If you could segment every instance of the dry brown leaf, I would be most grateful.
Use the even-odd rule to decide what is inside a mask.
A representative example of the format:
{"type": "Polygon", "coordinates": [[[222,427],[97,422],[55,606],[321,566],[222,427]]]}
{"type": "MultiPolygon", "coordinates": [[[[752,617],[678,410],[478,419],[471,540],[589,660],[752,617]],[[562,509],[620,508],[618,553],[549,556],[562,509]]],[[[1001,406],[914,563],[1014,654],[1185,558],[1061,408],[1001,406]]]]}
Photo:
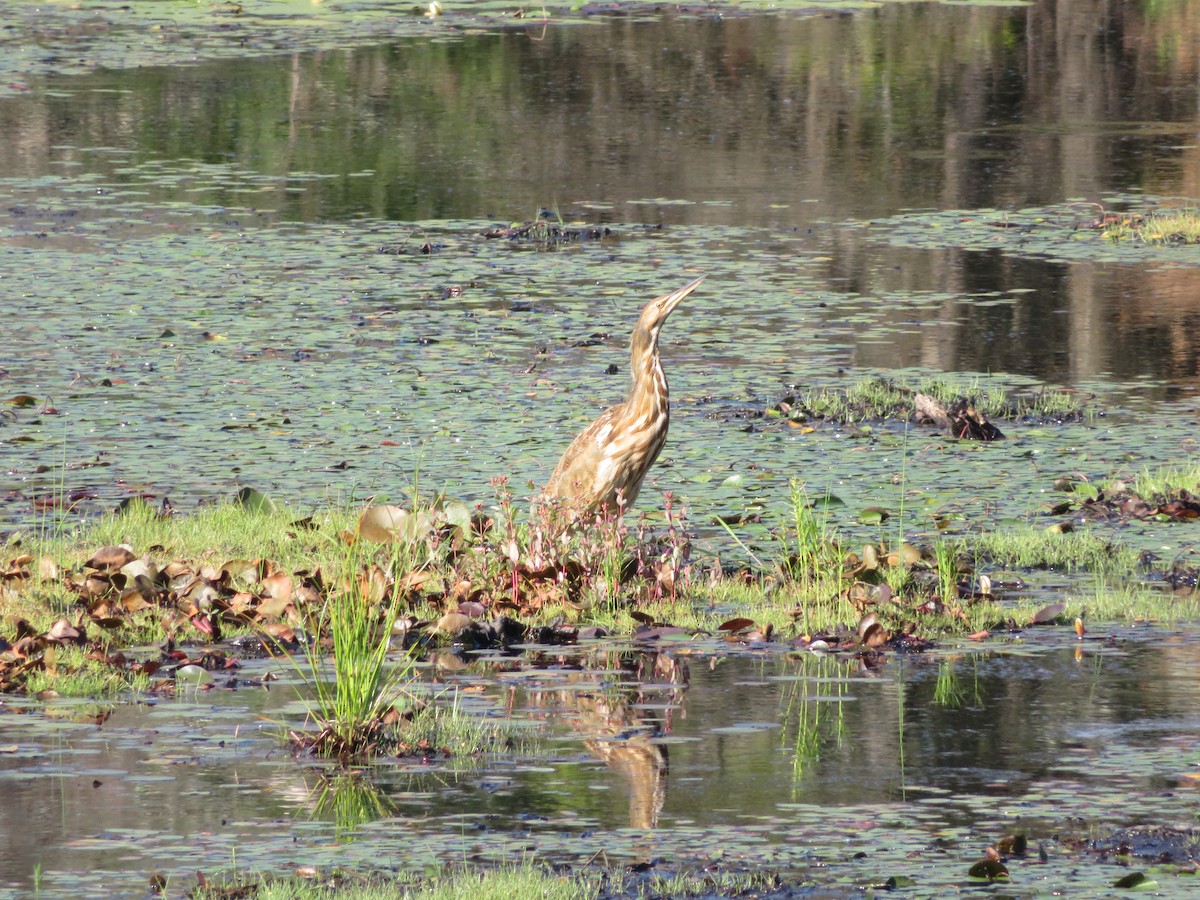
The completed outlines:
{"type": "Polygon", "coordinates": [[[124,545],[104,546],[94,554],[85,564],[89,568],[105,572],[117,571],[136,558],[131,549],[124,545]]]}
{"type": "Polygon", "coordinates": [[[236,614],[244,614],[249,612],[254,603],[255,598],[253,594],[245,591],[241,591],[236,593],[225,601],[230,611],[236,614]]]}
{"type": "Polygon", "coordinates": [[[458,612],[450,612],[442,616],[438,621],[433,629],[434,633],[443,634],[453,637],[457,637],[470,625],[472,620],[469,617],[458,612]]]}
{"type": "Polygon", "coordinates": [[[275,598],[268,597],[260,601],[254,612],[256,618],[260,620],[275,619],[283,616],[292,605],[291,596],[275,598]]]}
{"type": "Polygon", "coordinates": [[[286,603],[291,602],[293,591],[293,579],[288,573],[278,572],[262,579],[263,595],[274,600],[281,600],[286,603]]]}
{"type": "Polygon", "coordinates": [[[75,586],[84,600],[93,600],[105,596],[112,590],[112,585],[109,579],[103,576],[95,575],[88,575],[83,582],[75,586]]]}
{"type": "Polygon", "coordinates": [[[152,608],[152,604],[148,602],[138,587],[125,592],[121,598],[121,605],[126,613],[133,613],[152,608]]]}
{"type": "Polygon", "coordinates": [[[221,567],[220,572],[230,582],[241,581],[247,584],[253,584],[259,579],[260,567],[258,562],[242,559],[233,559],[225,562],[221,567]]]}
{"type": "Polygon", "coordinates": [[[877,622],[873,622],[862,634],[862,638],[864,645],[872,649],[880,647],[886,644],[891,638],[882,625],[877,622]]]}
{"type": "Polygon", "coordinates": [[[360,538],[378,543],[388,543],[411,539],[415,532],[415,523],[411,522],[409,513],[401,507],[391,505],[371,506],[361,514],[357,528],[357,534],[360,538]]]}
{"type": "Polygon", "coordinates": [[[263,626],[263,631],[272,636],[286,642],[291,642],[295,640],[295,634],[292,628],[284,623],[269,623],[263,626]]]}
{"type": "Polygon", "coordinates": [[[80,633],[70,622],[65,619],[58,619],[45,634],[48,639],[61,642],[66,641],[74,641],[80,639],[80,633]]]}
{"type": "Polygon", "coordinates": [[[1050,604],[1037,611],[1030,620],[1030,625],[1049,624],[1054,622],[1062,613],[1065,607],[1064,603],[1059,602],[1050,604]]]}
{"type": "Polygon", "coordinates": [[[320,602],[321,596],[317,590],[309,585],[302,584],[295,587],[293,591],[293,601],[296,606],[315,605],[320,602]]]}
{"type": "Polygon", "coordinates": [[[39,577],[45,580],[57,580],[60,576],[60,570],[58,566],[50,556],[42,556],[38,562],[38,567],[39,577]]]}
{"type": "Polygon", "coordinates": [[[414,570],[405,575],[396,582],[396,589],[404,594],[421,589],[432,577],[432,574],[427,570],[414,570]]]}
{"type": "Polygon", "coordinates": [[[740,617],[728,620],[717,626],[717,631],[728,632],[739,632],[753,627],[757,624],[749,618],[740,617]]]}
{"type": "Polygon", "coordinates": [[[389,585],[389,579],[385,572],[378,566],[373,566],[360,574],[358,580],[359,592],[366,604],[373,606],[381,602],[387,594],[389,585]]]}

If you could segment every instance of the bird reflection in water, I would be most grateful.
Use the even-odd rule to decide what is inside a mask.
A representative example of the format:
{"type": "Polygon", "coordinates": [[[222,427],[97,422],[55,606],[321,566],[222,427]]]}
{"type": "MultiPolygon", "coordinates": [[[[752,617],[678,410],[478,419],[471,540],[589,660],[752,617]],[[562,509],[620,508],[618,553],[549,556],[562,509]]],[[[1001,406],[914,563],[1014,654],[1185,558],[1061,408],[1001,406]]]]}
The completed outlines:
{"type": "Polygon", "coordinates": [[[583,739],[588,750],[628,782],[630,794],[630,827],[650,830],[656,827],[666,797],[669,760],[667,746],[658,739],[671,732],[673,708],[682,704],[689,678],[687,662],[664,653],[647,651],[630,653],[609,652],[596,657],[578,673],[578,680],[595,678],[594,669],[620,672],[620,683],[602,690],[588,691],[550,689],[530,699],[535,705],[554,706],[556,716],[566,720],[583,739]]]}

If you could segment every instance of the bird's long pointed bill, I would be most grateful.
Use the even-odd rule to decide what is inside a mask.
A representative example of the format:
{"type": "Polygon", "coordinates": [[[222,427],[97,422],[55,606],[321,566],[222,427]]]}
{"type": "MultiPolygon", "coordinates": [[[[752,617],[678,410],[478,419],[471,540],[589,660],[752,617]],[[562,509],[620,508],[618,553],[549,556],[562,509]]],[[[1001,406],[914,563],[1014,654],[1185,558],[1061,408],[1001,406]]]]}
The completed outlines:
{"type": "Polygon", "coordinates": [[[705,280],[706,276],[702,275],[694,281],[675,291],[661,298],[665,303],[661,314],[663,318],[670,314],[679,303],[691,293],[705,280]]]}

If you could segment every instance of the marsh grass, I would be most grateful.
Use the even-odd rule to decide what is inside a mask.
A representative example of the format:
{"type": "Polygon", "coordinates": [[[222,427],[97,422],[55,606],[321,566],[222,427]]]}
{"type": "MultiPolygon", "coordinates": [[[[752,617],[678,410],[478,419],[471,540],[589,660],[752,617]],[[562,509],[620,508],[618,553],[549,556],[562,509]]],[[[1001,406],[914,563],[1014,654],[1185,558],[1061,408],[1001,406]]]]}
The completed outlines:
{"type": "Polygon", "coordinates": [[[952,603],[958,599],[959,560],[966,550],[965,540],[941,538],[933,543],[933,554],[937,578],[937,595],[943,603],[952,603]]]}
{"type": "Polygon", "coordinates": [[[797,611],[797,625],[807,634],[827,627],[830,615],[838,615],[845,612],[841,600],[847,581],[844,573],[845,557],[836,532],[830,522],[830,497],[827,493],[817,504],[811,501],[803,483],[793,478],[789,486],[791,528],[782,530],[779,537],[781,553],[776,567],[788,589],[784,592],[792,598],[792,608],[797,611]]]}
{"type": "Polygon", "coordinates": [[[792,530],[781,535],[784,552],[780,564],[785,573],[804,585],[820,584],[831,572],[839,572],[842,562],[842,552],[829,519],[829,494],[825,495],[819,505],[811,502],[803,482],[793,479],[789,483],[792,530]]]}
{"type": "Polygon", "coordinates": [[[1144,216],[1132,215],[1114,217],[1107,221],[1101,235],[1114,242],[1135,241],[1153,245],[1170,244],[1191,244],[1200,243],[1200,210],[1189,208],[1158,210],[1144,216]]]}
{"type": "Polygon", "coordinates": [[[448,702],[443,698],[417,711],[404,729],[404,739],[407,744],[449,749],[457,757],[480,757],[488,754],[505,753],[534,754],[542,748],[539,736],[532,723],[527,725],[508,719],[473,714],[463,708],[460,697],[456,692],[448,702]]]}
{"type": "Polygon", "coordinates": [[[774,880],[770,874],[721,871],[687,872],[642,876],[603,866],[574,874],[561,874],[536,861],[526,860],[490,869],[447,868],[431,872],[414,871],[371,878],[342,879],[335,873],[317,883],[299,879],[255,878],[230,874],[191,894],[194,900],[219,900],[234,896],[252,896],[259,900],[460,900],[466,896],[475,900],[594,900],[601,897],[623,897],[632,899],[749,896],[750,892],[773,886],[774,880]]]}
{"type": "Polygon", "coordinates": [[[808,607],[804,620],[813,628],[819,630],[848,620],[837,618],[837,610],[843,610],[853,615],[850,605],[832,604],[824,597],[819,603],[809,595],[800,593],[789,586],[726,578],[704,586],[695,588],[682,600],[653,600],[612,611],[595,610],[589,613],[588,621],[619,634],[632,632],[643,622],[633,617],[634,612],[659,622],[700,634],[716,634],[719,626],[731,618],[751,618],[761,629],[770,626],[775,633],[785,634],[793,630],[800,611],[799,604],[804,601],[808,607]]]}
{"type": "Polygon", "coordinates": [[[141,551],[153,549],[156,555],[166,558],[204,559],[227,558],[271,558],[286,568],[336,563],[343,556],[344,544],[338,535],[353,530],[356,510],[332,506],[310,517],[298,517],[286,510],[248,509],[236,502],[202,505],[187,515],[162,516],[145,504],[135,504],[122,511],[98,520],[86,529],[84,542],[76,542],[84,553],[98,546],[124,544],[141,551]]]}
{"type": "Polygon", "coordinates": [[[631,559],[629,552],[629,543],[627,539],[627,528],[622,522],[611,525],[616,530],[610,539],[602,541],[599,551],[598,579],[593,582],[602,592],[593,602],[613,604],[618,601],[626,567],[631,559]]]}
{"type": "Polygon", "coordinates": [[[1030,527],[998,530],[974,535],[970,540],[970,547],[979,562],[989,562],[998,566],[1021,569],[1051,569],[1069,573],[1090,572],[1100,576],[1133,573],[1139,565],[1139,556],[1136,550],[1124,545],[1114,543],[1090,531],[1059,532],[1030,527]]]}
{"type": "MultiPolygon", "coordinates": [[[[315,639],[303,643],[314,698],[314,713],[319,729],[318,734],[301,736],[299,743],[319,754],[349,762],[394,745],[403,709],[412,705],[408,689],[413,679],[414,659],[403,649],[391,660],[392,627],[400,612],[404,593],[395,586],[396,580],[413,571],[414,547],[408,542],[398,541],[372,555],[367,542],[358,540],[347,547],[338,570],[338,584],[312,622],[315,639]],[[332,642],[332,655],[327,654],[319,637],[328,633],[332,642]],[[383,565],[375,560],[382,555],[383,565]]],[[[304,674],[306,668],[296,663],[297,670],[304,674]]]]}
{"type": "Polygon", "coordinates": [[[913,570],[902,560],[895,565],[889,565],[879,569],[882,582],[888,586],[894,595],[900,596],[908,592],[914,584],[913,570]]]}
{"type": "Polygon", "coordinates": [[[25,621],[33,632],[43,632],[50,628],[55,621],[74,612],[77,596],[65,588],[62,584],[35,573],[26,588],[19,590],[0,590],[0,621],[14,623],[25,621]]]}
{"type": "Polygon", "coordinates": [[[1052,420],[1087,418],[1088,410],[1075,394],[1050,388],[1014,393],[995,379],[976,377],[958,381],[941,378],[922,378],[913,385],[883,377],[867,377],[844,388],[819,388],[785,398],[776,408],[768,411],[769,416],[783,416],[794,421],[821,419],[844,423],[859,423],[871,420],[907,419],[912,415],[914,394],[928,394],[946,406],[962,397],[968,398],[974,407],[987,418],[1002,419],[1030,418],[1052,420]]]}
{"type": "Polygon", "coordinates": [[[114,699],[122,695],[147,691],[150,678],[139,673],[120,672],[98,661],[88,658],[83,648],[75,646],[50,647],[43,656],[43,666],[29,672],[26,682],[26,692],[32,695],[43,696],[49,692],[62,698],[114,699]]]}
{"type": "Polygon", "coordinates": [[[1200,461],[1178,466],[1171,466],[1154,469],[1143,469],[1128,486],[1139,496],[1145,499],[1158,498],[1169,498],[1181,491],[1186,491],[1192,494],[1200,494],[1200,461]]]}
{"type": "Polygon", "coordinates": [[[1200,594],[1194,591],[1173,593],[1160,586],[1122,582],[1099,581],[1089,590],[1072,597],[1067,601],[1062,618],[1065,623],[1079,616],[1090,629],[1092,623],[1124,622],[1129,623],[1152,623],[1170,625],[1185,620],[1195,620],[1200,614],[1200,594]]]}

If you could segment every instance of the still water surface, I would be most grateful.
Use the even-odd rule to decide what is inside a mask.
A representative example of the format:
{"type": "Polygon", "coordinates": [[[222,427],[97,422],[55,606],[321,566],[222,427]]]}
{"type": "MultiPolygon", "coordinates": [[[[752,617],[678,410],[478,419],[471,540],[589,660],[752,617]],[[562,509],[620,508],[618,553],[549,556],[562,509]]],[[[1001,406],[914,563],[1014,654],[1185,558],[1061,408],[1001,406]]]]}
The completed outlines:
{"type": "MultiPolygon", "coordinates": [[[[966,869],[1004,835],[1020,832],[1047,851],[1050,862],[1012,861],[1017,889],[1087,888],[1110,883],[1125,871],[1111,862],[1092,863],[1090,844],[1137,825],[1191,827],[1198,753],[1196,632],[1167,637],[1148,630],[1122,630],[1081,643],[1061,631],[954,652],[878,659],[877,664],[776,652],[716,658],[682,648],[659,651],[595,647],[532,655],[532,669],[490,655],[464,666],[445,656],[426,672],[446,686],[467,689],[461,700],[474,715],[511,716],[539,736],[541,751],[514,759],[388,763],[323,799],[319,771],[290,758],[263,720],[297,722],[299,708],[287,683],[197,694],[121,708],[101,726],[9,713],[3,716],[7,747],[0,764],[9,829],[0,856],[0,884],[14,893],[29,887],[40,862],[42,887],[56,897],[105,890],[135,895],[154,872],[168,874],[179,893],[200,869],[286,872],[299,865],[408,868],[438,861],[511,859],[531,843],[544,858],[580,863],[602,848],[614,862],[657,860],[665,868],[701,865],[715,857],[727,865],[778,868],[791,883],[862,885],[897,874],[917,879],[920,896],[965,883],[966,869]]],[[[261,675],[260,664],[249,664],[238,677],[261,675]]]]}

